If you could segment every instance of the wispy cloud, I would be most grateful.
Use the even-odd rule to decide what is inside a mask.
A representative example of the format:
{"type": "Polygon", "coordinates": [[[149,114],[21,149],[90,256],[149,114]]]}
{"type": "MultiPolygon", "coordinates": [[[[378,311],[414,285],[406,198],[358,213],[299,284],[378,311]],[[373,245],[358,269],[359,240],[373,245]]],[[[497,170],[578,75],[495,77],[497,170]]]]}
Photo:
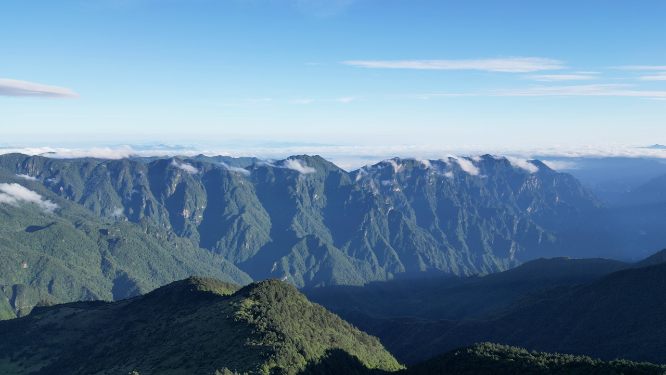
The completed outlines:
{"type": "Polygon", "coordinates": [[[627,87],[634,86],[627,84],[598,84],[594,85],[566,86],[544,87],[535,87],[520,89],[499,89],[493,91],[493,95],[498,96],[620,96],[643,97],[666,97],[666,91],[646,91],[628,90],[627,87]]]}
{"type": "Polygon", "coordinates": [[[58,205],[48,200],[44,200],[39,194],[16,183],[9,184],[5,183],[0,183],[0,203],[3,203],[18,206],[18,201],[24,201],[34,203],[41,207],[48,212],[53,212],[58,206],[58,205]]]}
{"type": "Polygon", "coordinates": [[[666,70],[666,66],[652,66],[638,65],[635,65],[631,66],[622,66],[610,67],[614,69],[629,70],[666,70]]]}
{"type": "MultiPolygon", "coordinates": [[[[453,159],[460,167],[462,170],[474,176],[479,175],[480,171],[473,163],[473,162],[467,159],[453,156],[450,156],[449,159],[453,159]]],[[[443,161],[447,161],[446,159],[442,159],[443,161]]]]}
{"type": "Polygon", "coordinates": [[[195,174],[199,173],[199,170],[195,167],[189,164],[185,163],[180,163],[174,158],[172,161],[171,165],[178,168],[183,170],[190,174],[195,174]]]}
{"type": "Polygon", "coordinates": [[[356,98],[350,97],[344,97],[346,98],[342,98],[334,99],[334,101],[336,101],[344,103],[348,103],[352,101],[356,100],[356,98]]]}
{"type": "Polygon", "coordinates": [[[282,167],[290,169],[295,170],[303,174],[315,173],[316,169],[308,166],[305,164],[301,162],[303,161],[296,159],[287,159],[282,165],[282,167]]]}
{"type": "Polygon", "coordinates": [[[542,162],[550,168],[554,170],[571,169],[577,169],[578,167],[578,163],[571,161],[548,160],[542,160],[542,162]]]}
{"type": "Polygon", "coordinates": [[[38,181],[39,180],[35,177],[27,175],[21,174],[16,174],[17,177],[28,180],[34,181],[38,181]]]}
{"type": "Polygon", "coordinates": [[[448,97],[460,97],[475,96],[479,96],[479,94],[414,94],[412,95],[392,95],[387,97],[392,98],[404,98],[421,99],[426,100],[431,98],[448,97]]]}
{"type": "Polygon", "coordinates": [[[531,72],[543,70],[548,70],[561,69],[565,68],[562,61],[547,58],[531,57],[508,57],[506,58],[470,59],[471,60],[413,60],[391,61],[345,61],[343,64],[359,67],[372,68],[413,69],[461,70],[478,70],[498,72],[531,72]]]}
{"type": "Polygon", "coordinates": [[[592,71],[576,71],[578,72],[574,72],[574,74],[601,74],[600,72],[592,71]]]}
{"type": "Polygon", "coordinates": [[[249,176],[251,172],[243,168],[236,167],[230,166],[223,162],[219,163],[226,169],[230,171],[240,173],[246,176],[249,176]]]}
{"type": "Polygon", "coordinates": [[[29,97],[49,99],[76,99],[82,96],[68,88],[63,87],[51,86],[19,80],[7,79],[0,79],[0,96],[23,97],[29,97]]]}
{"type": "Polygon", "coordinates": [[[536,75],[526,76],[527,79],[538,81],[556,82],[557,81],[580,80],[589,80],[596,79],[599,78],[591,75],[573,74],[563,74],[561,75],[536,75]]]}
{"type": "Polygon", "coordinates": [[[115,207],[113,211],[109,215],[115,219],[119,219],[118,218],[123,215],[123,208],[115,207]]]}
{"type": "Polygon", "coordinates": [[[515,157],[509,156],[504,157],[509,161],[512,166],[523,169],[531,173],[535,173],[539,171],[539,168],[528,160],[524,158],[515,157]]]}
{"type": "Polygon", "coordinates": [[[659,72],[661,73],[657,73],[657,75],[645,76],[640,77],[639,80],[654,81],[659,81],[666,80],[666,72],[659,72]]]}

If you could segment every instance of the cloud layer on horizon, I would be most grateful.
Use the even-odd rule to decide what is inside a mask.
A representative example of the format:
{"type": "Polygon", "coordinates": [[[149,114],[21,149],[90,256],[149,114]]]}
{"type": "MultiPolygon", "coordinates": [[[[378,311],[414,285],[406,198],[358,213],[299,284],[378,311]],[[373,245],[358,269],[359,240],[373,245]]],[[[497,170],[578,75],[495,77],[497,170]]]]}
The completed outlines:
{"type": "MultiPolygon", "coordinates": [[[[273,147],[214,147],[198,148],[188,145],[180,149],[150,149],[134,150],[127,145],[114,149],[104,147],[72,149],[44,147],[20,148],[0,148],[0,154],[19,153],[30,155],[41,155],[54,158],[71,158],[88,157],[118,159],[131,156],[162,156],[166,157],[179,156],[193,157],[200,154],[211,156],[220,155],[238,157],[256,157],[266,159],[282,159],[295,155],[320,155],[347,171],[355,170],[365,165],[372,164],[396,157],[405,158],[414,158],[418,160],[436,160],[453,155],[465,156],[486,154],[519,157],[525,159],[548,159],[551,166],[561,169],[566,166],[551,158],[592,158],[617,157],[666,159],[666,150],[641,148],[647,145],[605,144],[579,145],[575,144],[565,145],[484,145],[464,144],[460,145],[450,144],[409,144],[405,145],[336,145],[273,147]]],[[[299,166],[289,164],[293,169],[300,170],[299,166]]],[[[243,174],[248,172],[227,168],[243,174]]],[[[304,171],[310,167],[301,165],[304,171]]],[[[191,165],[185,164],[195,170],[191,165]]]]}

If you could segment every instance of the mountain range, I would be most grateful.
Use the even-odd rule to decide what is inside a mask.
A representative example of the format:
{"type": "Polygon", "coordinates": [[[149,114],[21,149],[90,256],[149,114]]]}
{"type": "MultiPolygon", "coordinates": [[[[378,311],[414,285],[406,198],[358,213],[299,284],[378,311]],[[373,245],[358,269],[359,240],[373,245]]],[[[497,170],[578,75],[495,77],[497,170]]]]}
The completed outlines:
{"type": "Polygon", "coordinates": [[[0,183],[3,188],[0,214],[4,216],[0,230],[0,283],[6,301],[19,316],[44,296],[60,302],[91,299],[117,300],[137,295],[187,275],[200,274],[239,284],[275,277],[299,287],[338,285],[362,285],[374,281],[431,276],[461,276],[502,271],[543,256],[622,257],[621,248],[612,234],[602,229],[581,230],[589,218],[607,213],[606,206],[572,176],[555,172],[539,161],[523,161],[491,156],[434,160],[392,159],[349,173],[318,156],[296,156],[270,163],[253,158],[209,157],[201,155],[195,158],[63,159],[9,154],[0,156],[0,183]]]}

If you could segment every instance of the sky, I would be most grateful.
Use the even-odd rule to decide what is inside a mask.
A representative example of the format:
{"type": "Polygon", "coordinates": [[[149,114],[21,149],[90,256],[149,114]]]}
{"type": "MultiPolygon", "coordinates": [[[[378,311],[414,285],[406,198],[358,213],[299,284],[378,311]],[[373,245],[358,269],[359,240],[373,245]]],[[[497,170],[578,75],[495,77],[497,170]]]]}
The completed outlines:
{"type": "MultiPolygon", "coordinates": [[[[0,147],[13,150],[100,147],[115,151],[166,143],[200,145],[199,150],[235,155],[285,152],[285,143],[301,144],[299,149],[339,155],[414,154],[441,154],[495,150],[525,154],[550,149],[562,150],[624,150],[666,142],[666,5],[664,1],[501,1],[333,0],[36,0],[4,2],[0,14],[0,147]]],[[[652,155],[666,158],[666,151],[652,151],[652,155]]]]}

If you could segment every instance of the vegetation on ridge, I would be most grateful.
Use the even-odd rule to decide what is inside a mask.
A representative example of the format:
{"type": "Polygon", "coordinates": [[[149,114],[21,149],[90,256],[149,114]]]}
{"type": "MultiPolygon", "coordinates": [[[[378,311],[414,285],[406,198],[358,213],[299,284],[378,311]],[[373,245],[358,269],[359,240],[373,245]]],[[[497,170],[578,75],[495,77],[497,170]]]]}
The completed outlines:
{"type": "Polygon", "coordinates": [[[0,347],[0,373],[27,374],[125,374],[131,371],[154,374],[211,374],[215,372],[234,371],[251,374],[292,374],[317,373],[318,369],[335,368],[343,373],[357,373],[366,369],[393,371],[403,368],[382,346],[377,339],[359,331],[321,306],[311,303],[291,285],[275,279],[250,284],[244,288],[209,278],[193,277],[161,287],[143,296],[117,302],[82,302],[35,308],[27,317],[0,322],[0,331],[5,332],[0,347]]]}

